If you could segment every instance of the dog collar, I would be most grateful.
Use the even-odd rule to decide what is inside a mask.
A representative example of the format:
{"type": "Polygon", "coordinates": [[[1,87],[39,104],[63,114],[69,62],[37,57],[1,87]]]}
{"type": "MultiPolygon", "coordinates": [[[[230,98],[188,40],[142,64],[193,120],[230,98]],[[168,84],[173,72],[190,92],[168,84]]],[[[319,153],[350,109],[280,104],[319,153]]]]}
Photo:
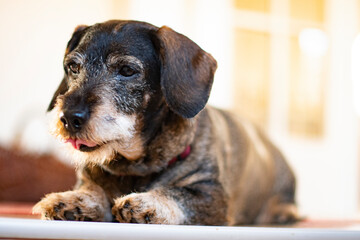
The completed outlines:
{"type": "Polygon", "coordinates": [[[190,145],[188,145],[183,152],[179,155],[173,158],[168,162],[168,166],[173,165],[175,162],[184,160],[189,156],[191,152],[191,148],[190,145]]]}

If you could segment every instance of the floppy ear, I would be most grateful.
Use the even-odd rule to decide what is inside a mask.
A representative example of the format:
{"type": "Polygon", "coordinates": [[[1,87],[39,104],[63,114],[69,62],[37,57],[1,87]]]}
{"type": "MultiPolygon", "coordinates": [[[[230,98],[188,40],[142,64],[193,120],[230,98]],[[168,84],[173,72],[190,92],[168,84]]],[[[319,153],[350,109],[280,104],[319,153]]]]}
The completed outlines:
{"type": "Polygon", "coordinates": [[[56,98],[60,95],[64,94],[68,89],[67,80],[66,81],[66,76],[64,76],[64,77],[54,94],[52,99],[49,105],[47,110],[48,112],[52,110],[54,107],[56,102],[56,98]]]}
{"type": "Polygon", "coordinates": [[[85,25],[78,25],[75,29],[73,33],[71,38],[68,43],[67,46],[65,53],[65,55],[66,55],[71,52],[71,51],[75,49],[75,48],[79,43],[85,32],[84,30],[89,27],[85,25]]]}
{"type": "Polygon", "coordinates": [[[174,31],[165,26],[160,28],[155,32],[153,42],[159,53],[161,62],[161,77],[160,81],[161,89],[167,104],[171,110],[183,117],[188,118],[192,118],[205,107],[208,100],[212,85],[215,71],[217,67],[216,61],[211,55],[204,51],[196,44],[191,40],[185,36],[174,31]]]}
{"type": "MultiPolygon", "coordinates": [[[[74,50],[80,41],[85,32],[84,30],[88,27],[84,25],[80,25],[76,27],[72,36],[67,45],[66,51],[65,52],[65,56],[73,50],[74,50]]],[[[54,94],[52,99],[48,107],[47,111],[51,111],[54,107],[56,100],[56,98],[60,95],[64,94],[68,89],[67,81],[66,78],[66,74],[63,78],[63,79],[58,88],[54,94]]]]}

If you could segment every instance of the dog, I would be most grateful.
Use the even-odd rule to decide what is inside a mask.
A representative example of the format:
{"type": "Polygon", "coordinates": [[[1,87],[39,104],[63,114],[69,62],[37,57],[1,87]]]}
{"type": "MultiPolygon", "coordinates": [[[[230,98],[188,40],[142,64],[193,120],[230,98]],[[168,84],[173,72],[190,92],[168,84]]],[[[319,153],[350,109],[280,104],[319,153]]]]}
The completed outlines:
{"type": "Polygon", "coordinates": [[[52,116],[51,133],[65,142],[77,166],[77,183],[72,191],[48,194],[34,206],[33,211],[41,215],[41,219],[91,221],[114,221],[126,223],[217,225],[272,224],[292,223],[298,219],[295,197],[295,176],[280,152],[257,127],[244,120],[236,118],[227,112],[210,106],[205,106],[208,100],[217,64],[214,58],[185,36],[165,26],[159,28],[148,23],[135,21],[112,20],[90,26],[77,26],[67,46],[64,59],[64,76],[50,103],[48,110],[52,116]]]}

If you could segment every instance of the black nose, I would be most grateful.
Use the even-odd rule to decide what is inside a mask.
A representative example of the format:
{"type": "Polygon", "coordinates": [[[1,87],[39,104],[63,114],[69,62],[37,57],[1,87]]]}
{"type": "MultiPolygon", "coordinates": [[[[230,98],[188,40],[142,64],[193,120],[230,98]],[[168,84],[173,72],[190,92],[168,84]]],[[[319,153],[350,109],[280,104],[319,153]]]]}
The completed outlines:
{"type": "Polygon", "coordinates": [[[66,110],[68,111],[63,111],[61,115],[60,116],[60,120],[63,124],[65,128],[69,131],[74,133],[80,131],[89,118],[89,114],[88,111],[84,110],[80,110],[72,111],[66,110]]]}

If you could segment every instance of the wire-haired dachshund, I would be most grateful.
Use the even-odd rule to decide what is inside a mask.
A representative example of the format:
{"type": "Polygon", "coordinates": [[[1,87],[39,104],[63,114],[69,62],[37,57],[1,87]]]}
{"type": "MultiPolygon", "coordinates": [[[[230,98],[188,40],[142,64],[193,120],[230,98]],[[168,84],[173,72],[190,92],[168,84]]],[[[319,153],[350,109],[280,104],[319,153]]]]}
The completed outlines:
{"type": "Polygon", "coordinates": [[[72,191],[48,194],[34,208],[34,212],[40,213],[43,219],[91,221],[117,221],[123,223],[222,225],[289,223],[298,219],[295,203],[295,177],[280,152],[261,131],[248,122],[236,118],[229,113],[206,105],[210,93],[217,64],[213,57],[188,38],[167,27],[159,28],[145,22],[113,20],[89,26],[78,26],[67,45],[63,64],[65,73],[63,79],[55,93],[48,108],[51,116],[51,133],[66,143],[77,167],[78,182],[72,191]]]}

